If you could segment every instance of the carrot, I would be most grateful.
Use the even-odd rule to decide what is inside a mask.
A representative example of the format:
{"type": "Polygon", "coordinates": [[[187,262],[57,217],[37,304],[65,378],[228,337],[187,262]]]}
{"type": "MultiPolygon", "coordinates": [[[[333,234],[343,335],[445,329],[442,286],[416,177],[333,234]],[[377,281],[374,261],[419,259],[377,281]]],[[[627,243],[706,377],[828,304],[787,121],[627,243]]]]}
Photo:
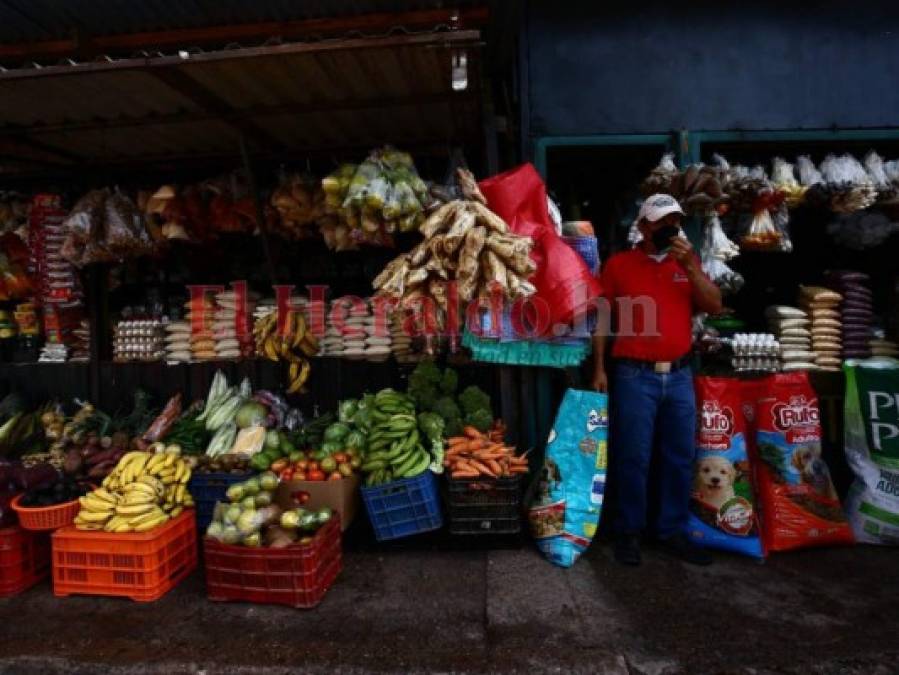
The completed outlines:
{"type": "Polygon", "coordinates": [[[451,478],[475,478],[479,476],[478,472],[472,471],[456,470],[451,473],[451,478]]]}
{"type": "Polygon", "coordinates": [[[483,438],[483,434],[475,428],[471,426],[465,426],[463,430],[466,436],[472,439],[479,439],[483,438]]]}
{"type": "Polygon", "coordinates": [[[448,447],[452,448],[465,445],[471,440],[467,437],[454,437],[447,440],[448,447]]]}
{"type": "Polygon", "coordinates": [[[487,461],[487,465],[491,468],[495,475],[501,475],[503,471],[501,466],[495,459],[491,459],[487,461]]]}
{"type": "Polygon", "coordinates": [[[473,467],[481,473],[492,477],[496,477],[491,468],[487,466],[481,462],[476,460],[471,460],[470,463],[473,467]]]}
{"type": "Polygon", "coordinates": [[[509,468],[509,474],[517,474],[528,473],[529,470],[527,466],[518,465],[514,465],[509,468]]]}

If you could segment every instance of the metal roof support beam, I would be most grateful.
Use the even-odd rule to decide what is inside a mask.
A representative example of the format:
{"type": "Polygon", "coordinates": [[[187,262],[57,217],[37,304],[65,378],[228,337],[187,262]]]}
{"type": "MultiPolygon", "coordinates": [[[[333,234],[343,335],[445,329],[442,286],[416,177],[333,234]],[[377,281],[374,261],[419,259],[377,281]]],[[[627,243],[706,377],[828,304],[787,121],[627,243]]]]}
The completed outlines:
{"type": "Polygon", "coordinates": [[[353,32],[369,33],[384,32],[400,27],[410,30],[420,30],[443,25],[456,28],[470,28],[484,26],[490,17],[486,6],[462,9],[434,9],[399,12],[386,12],[344,17],[334,17],[282,22],[270,22],[167,30],[103,36],[90,36],[81,40],[74,39],[0,45],[0,60],[20,59],[26,61],[44,58],[63,58],[76,56],[87,41],[97,53],[124,51],[128,52],[193,45],[199,46],[244,41],[263,41],[275,38],[294,40],[318,36],[344,35],[353,32]]]}

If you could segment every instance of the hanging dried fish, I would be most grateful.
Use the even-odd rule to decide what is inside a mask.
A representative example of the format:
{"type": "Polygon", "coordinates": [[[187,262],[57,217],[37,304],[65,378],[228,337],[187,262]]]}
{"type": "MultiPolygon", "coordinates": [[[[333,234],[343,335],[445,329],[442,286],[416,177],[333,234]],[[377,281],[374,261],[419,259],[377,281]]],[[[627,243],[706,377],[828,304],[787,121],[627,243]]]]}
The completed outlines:
{"type": "Polygon", "coordinates": [[[485,285],[489,287],[491,284],[496,283],[505,290],[507,289],[507,270],[506,266],[503,262],[493,251],[488,249],[483,255],[484,267],[484,275],[485,285]]]}
{"type": "Polygon", "coordinates": [[[437,276],[444,280],[449,280],[449,275],[448,271],[441,260],[436,257],[432,257],[423,268],[433,276],[437,276]]]}
{"type": "Polygon", "coordinates": [[[508,233],[508,227],[504,220],[494,213],[487,207],[477,202],[472,202],[471,207],[478,218],[478,223],[498,233],[503,234],[508,233]]]}
{"type": "Polygon", "coordinates": [[[429,251],[427,240],[421,242],[410,252],[409,257],[410,265],[413,267],[418,267],[424,264],[428,257],[429,251]]]}
{"type": "Polygon", "coordinates": [[[393,274],[403,265],[407,262],[408,256],[404,254],[399,256],[387,264],[383,270],[376,276],[372,283],[373,288],[378,289],[382,288],[393,274]]]}
{"type": "Polygon", "coordinates": [[[466,237],[466,236],[476,223],[476,216],[472,210],[465,208],[459,214],[447,233],[444,240],[443,247],[444,254],[447,256],[453,255],[466,237]]]}
{"type": "Polygon", "coordinates": [[[456,200],[443,205],[433,212],[420,226],[419,230],[426,240],[450,226],[455,221],[458,211],[462,208],[464,203],[460,200],[456,200]]]}
{"type": "Polygon", "coordinates": [[[408,286],[412,286],[424,282],[428,277],[428,271],[423,268],[415,268],[413,269],[409,269],[405,277],[405,284],[408,286]]]}
{"type": "Polygon", "coordinates": [[[488,202],[478,186],[475,178],[471,172],[465,168],[459,167],[456,171],[457,179],[463,195],[468,200],[473,203],[479,203],[485,206],[488,202]]]}

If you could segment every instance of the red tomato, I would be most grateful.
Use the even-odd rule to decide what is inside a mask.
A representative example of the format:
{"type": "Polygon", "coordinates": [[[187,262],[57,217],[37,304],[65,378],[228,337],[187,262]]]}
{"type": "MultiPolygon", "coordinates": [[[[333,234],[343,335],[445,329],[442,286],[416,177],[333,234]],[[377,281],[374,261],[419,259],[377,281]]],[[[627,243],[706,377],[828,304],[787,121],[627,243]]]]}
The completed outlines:
{"type": "Polygon", "coordinates": [[[293,477],[294,480],[307,480],[307,477],[305,472],[299,471],[295,471],[293,477]]]}
{"type": "Polygon", "coordinates": [[[310,500],[311,496],[309,493],[304,491],[300,494],[299,501],[300,504],[303,505],[307,503],[310,500]]]}
{"type": "Polygon", "coordinates": [[[294,465],[296,470],[305,471],[308,467],[309,463],[308,460],[303,459],[305,460],[298,460],[294,465]]]}
{"type": "Polygon", "coordinates": [[[280,472],[279,477],[282,480],[292,480],[294,475],[294,471],[290,468],[286,468],[280,472]]]}
{"type": "Polygon", "coordinates": [[[320,470],[320,466],[318,462],[314,460],[310,460],[308,463],[307,468],[309,472],[318,471],[320,470]]]}
{"type": "Polygon", "coordinates": [[[313,481],[324,481],[326,478],[325,474],[317,468],[308,472],[307,473],[307,479],[313,481]]]}
{"type": "Polygon", "coordinates": [[[270,467],[270,470],[276,473],[280,473],[288,467],[288,460],[281,458],[272,463],[270,467]]]}
{"type": "Polygon", "coordinates": [[[337,480],[341,480],[343,479],[343,475],[338,471],[334,471],[328,476],[328,480],[332,481],[337,480]]]}

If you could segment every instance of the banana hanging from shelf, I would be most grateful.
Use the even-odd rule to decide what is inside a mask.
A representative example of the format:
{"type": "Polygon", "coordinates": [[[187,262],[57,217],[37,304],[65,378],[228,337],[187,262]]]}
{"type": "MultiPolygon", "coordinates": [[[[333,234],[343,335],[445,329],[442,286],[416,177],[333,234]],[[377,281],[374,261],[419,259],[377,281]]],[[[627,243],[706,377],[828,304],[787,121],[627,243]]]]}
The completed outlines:
{"type": "Polygon", "coordinates": [[[290,311],[283,331],[279,331],[277,312],[270,313],[256,321],[253,330],[257,351],[268,359],[275,362],[285,361],[289,363],[287,393],[293,394],[301,392],[310,374],[311,366],[308,358],[314,356],[319,350],[318,339],[308,327],[302,312],[290,311]]]}

